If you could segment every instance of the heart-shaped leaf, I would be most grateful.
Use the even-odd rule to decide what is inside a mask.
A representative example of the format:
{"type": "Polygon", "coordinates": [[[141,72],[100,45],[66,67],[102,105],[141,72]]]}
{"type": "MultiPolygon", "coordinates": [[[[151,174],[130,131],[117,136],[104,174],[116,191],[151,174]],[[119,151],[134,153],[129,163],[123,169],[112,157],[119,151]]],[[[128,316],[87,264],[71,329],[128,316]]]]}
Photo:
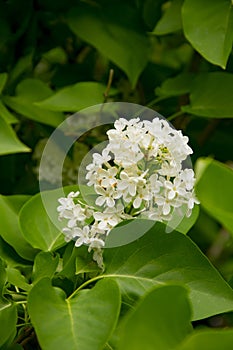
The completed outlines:
{"type": "Polygon", "coordinates": [[[85,350],[102,349],[110,336],[116,324],[120,308],[120,296],[119,289],[115,281],[110,280],[106,280],[98,282],[95,287],[90,290],[86,290],[79,293],[72,297],[66,298],[63,291],[52,287],[49,279],[46,278],[39,281],[32,289],[29,295],[28,304],[30,316],[41,346],[44,349],[51,350],[64,349],[75,350],[80,349],[85,350]]]}

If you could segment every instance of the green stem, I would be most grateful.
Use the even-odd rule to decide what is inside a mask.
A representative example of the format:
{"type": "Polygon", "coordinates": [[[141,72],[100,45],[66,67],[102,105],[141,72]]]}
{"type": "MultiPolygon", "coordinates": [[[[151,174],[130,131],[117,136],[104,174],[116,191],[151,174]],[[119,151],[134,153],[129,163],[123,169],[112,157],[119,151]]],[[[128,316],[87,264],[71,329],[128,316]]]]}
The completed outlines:
{"type": "Polygon", "coordinates": [[[149,102],[146,106],[150,108],[151,107],[158,103],[159,102],[166,99],[170,98],[170,96],[161,96],[159,97],[158,97],[149,102]]]}
{"type": "Polygon", "coordinates": [[[15,301],[15,304],[19,305],[22,304],[27,304],[27,301],[25,300],[21,301],[15,301]]]}
{"type": "Polygon", "coordinates": [[[98,276],[97,276],[91,279],[86,281],[75,290],[67,299],[69,300],[79,291],[84,288],[88,285],[105,277],[101,275],[100,275],[98,276]]]}
{"type": "Polygon", "coordinates": [[[181,115],[182,115],[186,112],[180,110],[180,111],[177,112],[166,118],[169,122],[170,121],[181,115]]]}

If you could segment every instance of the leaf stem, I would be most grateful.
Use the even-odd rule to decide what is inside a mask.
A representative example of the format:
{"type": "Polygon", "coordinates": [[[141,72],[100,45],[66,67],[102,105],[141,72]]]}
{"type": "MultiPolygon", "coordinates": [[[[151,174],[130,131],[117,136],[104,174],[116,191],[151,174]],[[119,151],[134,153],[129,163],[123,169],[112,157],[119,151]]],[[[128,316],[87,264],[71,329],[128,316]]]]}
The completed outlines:
{"type": "Polygon", "coordinates": [[[172,96],[159,96],[161,97],[157,97],[148,103],[146,106],[150,108],[151,107],[158,103],[158,102],[162,101],[171,97],[172,96]]]}
{"type": "Polygon", "coordinates": [[[180,110],[180,111],[177,112],[173,114],[166,118],[169,122],[170,121],[181,115],[182,115],[186,112],[180,110]]]}
{"type": "Polygon", "coordinates": [[[114,74],[114,70],[112,68],[111,70],[110,68],[108,81],[106,89],[104,93],[104,103],[106,102],[109,94],[113,79],[114,74]]]}
{"type": "Polygon", "coordinates": [[[97,276],[91,279],[86,281],[75,290],[67,299],[68,300],[69,300],[79,291],[91,283],[92,283],[105,277],[106,276],[100,275],[98,276],[97,276]]]}

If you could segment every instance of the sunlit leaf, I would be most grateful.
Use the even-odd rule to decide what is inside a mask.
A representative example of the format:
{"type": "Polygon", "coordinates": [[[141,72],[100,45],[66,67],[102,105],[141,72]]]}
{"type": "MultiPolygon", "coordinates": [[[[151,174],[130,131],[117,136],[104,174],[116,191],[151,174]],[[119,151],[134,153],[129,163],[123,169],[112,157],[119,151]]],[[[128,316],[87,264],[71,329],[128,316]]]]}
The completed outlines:
{"type": "Polygon", "coordinates": [[[30,119],[46,124],[56,127],[64,120],[63,114],[58,112],[49,111],[36,106],[35,102],[38,102],[47,98],[52,95],[52,91],[46,84],[39,80],[35,79],[25,79],[19,83],[16,89],[16,96],[5,96],[3,100],[7,105],[18,113],[23,115],[30,119]]]}
{"type": "Polygon", "coordinates": [[[20,141],[11,127],[5,120],[0,117],[0,155],[5,154],[28,152],[30,151],[30,148],[29,148],[20,141]]]}
{"type": "Polygon", "coordinates": [[[212,216],[225,226],[227,230],[233,234],[233,170],[221,163],[212,159],[208,158],[200,158],[197,163],[196,166],[198,176],[198,180],[196,186],[196,191],[201,204],[206,211],[212,216]]]}
{"type": "Polygon", "coordinates": [[[182,10],[182,15],[184,31],[186,37],[197,51],[206,59],[212,63],[225,68],[230,53],[232,48],[233,36],[233,19],[232,2],[228,0],[221,1],[217,0],[205,0],[205,3],[201,0],[185,0],[182,10]]]}
{"type": "Polygon", "coordinates": [[[62,89],[47,99],[35,104],[43,108],[54,111],[66,111],[75,112],[85,108],[96,104],[103,103],[104,99],[104,93],[107,87],[102,84],[95,82],[81,82],[74,85],[66,87],[62,89]]]}
{"type": "Polygon", "coordinates": [[[158,22],[155,27],[153,31],[154,34],[159,35],[169,34],[177,31],[182,29],[181,6],[182,8],[183,0],[174,0],[171,2],[169,2],[169,6],[162,17],[158,22]]]}

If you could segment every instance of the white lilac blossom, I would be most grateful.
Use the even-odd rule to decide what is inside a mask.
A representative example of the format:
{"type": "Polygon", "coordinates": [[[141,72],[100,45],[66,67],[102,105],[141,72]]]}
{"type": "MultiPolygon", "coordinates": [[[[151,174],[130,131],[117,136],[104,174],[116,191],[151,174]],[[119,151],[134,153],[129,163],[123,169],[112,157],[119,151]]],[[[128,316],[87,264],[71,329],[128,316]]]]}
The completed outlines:
{"type": "Polygon", "coordinates": [[[106,237],[112,228],[125,219],[132,219],[140,215],[156,221],[166,222],[170,220],[175,209],[186,206],[186,215],[190,216],[195,203],[199,203],[195,196],[193,188],[195,180],[193,169],[183,169],[183,162],[193,151],[188,145],[188,137],[182,135],[182,132],[174,129],[164,120],[156,118],[151,121],[142,121],[138,118],[128,120],[121,118],[114,123],[114,128],[107,132],[109,142],[100,155],[94,152],[91,163],[87,165],[86,181],[88,186],[92,186],[96,193],[96,207],[90,207],[79,199],[79,192],[75,193],[71,192],[66,198],[60,198],[58,210],[60,219],[67,219],[67,224],[63,231],[66,241],[74,240],[77,247],[83,244],[89,245],[89,250],[94,250],[93,258],[99,266],[103,267],[102,251],[106,237]]]}

